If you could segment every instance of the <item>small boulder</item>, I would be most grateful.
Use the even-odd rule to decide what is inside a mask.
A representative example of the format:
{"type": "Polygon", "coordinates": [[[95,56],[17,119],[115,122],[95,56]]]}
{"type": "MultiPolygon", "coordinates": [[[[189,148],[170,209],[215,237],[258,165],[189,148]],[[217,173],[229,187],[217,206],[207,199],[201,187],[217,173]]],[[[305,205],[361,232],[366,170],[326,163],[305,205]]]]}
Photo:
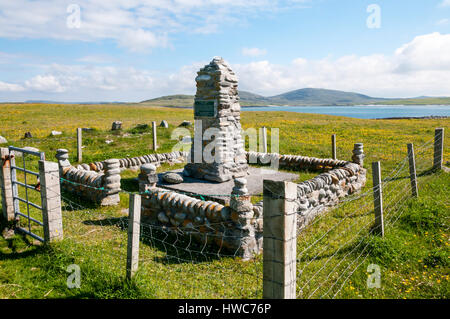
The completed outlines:
{"type": "Polygon", "coordinates": [[[0,137],[0,144],[4,144],[8,142],[9,141],[5,140],[7,139],[1,136],[0,137]]]}
{"type": "Polygon", "coordinates": [[[183,182],[184,181],[182,176],[178,174],[174,173],[167,173],[163,175],[162,178],[165,182],[172,184],[178,184],[183,182]]]}
{"type": "Polygon", "coordinates": [[[167,121],[165,120],[161,121],[161,122],[159,126],[163,128],[169,128],[169,125],[167,121]]]}
{"type": "Polygon", "coordinates": [[[25,140],[27,138],[32,138],[32,136],[31,132],[26,132],[24,136],[25,140]]]}
{"type": "Polygon", "coordinates": [[[189,121],[184,120],[179,126],[184,127],[188,127],[192,126],[192,123],[189,121]]]}
{"type": "Polygon", "coordinates": [[[113,140],[105,140],[106,145],[107,144],[109,144],[113,143],[113,140]]]}
{"type": "Polygon", "coordinates": [[[63,132],[53,130],[52,132],[51,130],[51,136],[55,136],[63,134],[61,133],[63,132]]]}
{"type": "Polygon", "coordinates": [[[120,121],[115,121],[112,123],[112,127],[111,129],[112,131],[117,130],[121,130],[122,126],[122,122],[120,121]]]}

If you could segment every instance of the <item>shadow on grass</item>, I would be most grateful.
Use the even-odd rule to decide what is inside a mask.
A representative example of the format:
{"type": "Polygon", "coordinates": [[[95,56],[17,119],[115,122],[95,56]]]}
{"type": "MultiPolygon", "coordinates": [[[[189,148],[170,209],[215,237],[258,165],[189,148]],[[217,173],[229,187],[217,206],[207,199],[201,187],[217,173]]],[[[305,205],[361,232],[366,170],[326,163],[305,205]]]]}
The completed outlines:
{"type": "MultiPolygon", "coordinates": [[[[221,249],[211,244],[205,246],[195,241],[192,235],[177,235],[163,229],[161,225],[145,224],[142,223],[140,241],[144,244],[165,253],[165,257],[154,257],[153,260],[158,263],[167,264],[198,263],[209,262],[215,260],[220,260],[221,258],[233,256],[231,252],[227,251],[223,248],[221,249]]],[[[123,232],[128,230],[128,217],[115,217],[113,218],[107,218],[99,220],[86,220],[81,222],[86,225],[105,226],[114,226],[119,227],[123,232]]]]}

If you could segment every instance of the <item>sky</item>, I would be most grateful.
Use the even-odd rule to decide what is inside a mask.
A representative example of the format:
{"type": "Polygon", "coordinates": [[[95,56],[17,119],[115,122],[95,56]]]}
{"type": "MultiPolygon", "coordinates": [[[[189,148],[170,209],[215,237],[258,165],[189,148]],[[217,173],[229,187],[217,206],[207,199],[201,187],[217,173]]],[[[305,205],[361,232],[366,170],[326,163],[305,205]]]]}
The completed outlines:
{"type": "Polygon", "coordinates": [[[331,89],[349,91],[381,97],[450,96],[450,0],[193,0],[39,0],[0,0],[0,101],[50,100],[71,102],[94,101],[110,101],[135,102],[170,94],[195,94],[195,73],[216,56],[221,56],[228,62],[239,78],[239,89],[266,96],[270,96],[306,87],[331,89]]]}

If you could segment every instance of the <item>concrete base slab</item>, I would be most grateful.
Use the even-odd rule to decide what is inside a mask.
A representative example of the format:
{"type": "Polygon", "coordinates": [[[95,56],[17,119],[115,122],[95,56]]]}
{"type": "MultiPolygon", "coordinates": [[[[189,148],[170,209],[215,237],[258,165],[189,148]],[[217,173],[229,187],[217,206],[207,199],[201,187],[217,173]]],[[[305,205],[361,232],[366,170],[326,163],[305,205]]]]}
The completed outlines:
{"type": "MultiPolygon", "coordinates": [[[[210,200],[218,202],[222,204],[229,204],[230,195],[234,184],[233,180],[221,183],[217,183],[199,179],[184,176],[182,173],[183,169],[169,171],[183,176],[184,182],[179,184],[170,184],[162,180],[162,175],[167,172],[158,174],[158,181],[157,186],[163,188],[176,191],[199,198],[199,196],[193,196],[200,193],[205,200],[210,200]]],[[[247,177],[247,188],[251,196],[263,193],[263,180],[266,179],[278,181],[292,181],[298,178],[298,174],[277,171],[264,168],[249,167],[247,177]]]]}

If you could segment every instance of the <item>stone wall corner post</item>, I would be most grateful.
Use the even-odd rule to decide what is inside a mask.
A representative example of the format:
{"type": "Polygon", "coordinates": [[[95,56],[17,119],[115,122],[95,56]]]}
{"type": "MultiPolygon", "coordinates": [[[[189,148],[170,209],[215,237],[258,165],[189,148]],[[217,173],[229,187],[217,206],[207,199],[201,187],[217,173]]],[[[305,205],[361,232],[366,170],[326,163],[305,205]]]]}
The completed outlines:
{"type": "Polygon", "coordinates": [[[57,163],[40,160],[39,163],[39,173],[41,188],[41,192],[42,212],[44,228],[44,239],[45,243],[49,243],[63,239],[63,230],[61,206],[60,180],[59,173],[59,168],[57,163]]]}
{"type": "Polygon", "coordinates": [[[101,201],[101,205],[104,206],[116,205],[120,202],[120,198],[119,194],[121,189],[121,185],[120,183],[121,179],[120,172],[120,163],[118,159],[109,159],[104,162],[105,164],[105,173],[103,183],[103,185],[105,196],[101,201]]]}
{"type": "Polygon", "coordinates": [[[59,171],[61,178],[64,174],[64,169],[71,166],[71,165],[68,159],[69,158],[68,151],[67,149],[57,149],[56,158],[58,161],[59,171]]]}
{"type": "Polygon", "coordinates": [[[363,143],[355,143],[354,146],[352,160],[352,162],[357,164],[363,167],[364,163],[365,153],[364,155],[363,143]]]}
{"type": "Polygon", "coordinates": [[[14,221],[14,212],[13,195],[11,177],[11,162],[14,160],[10,157],[9,148],[0,148],[0,166],[0,184],[2,203],[2,218],[6,221],[14,221]]]}
{"type": "Polygon", "coordinates": [[[258,243],[255,237],[255,231],[251,223],[253,216],[253,206],[251,202],[251,197],[246,186],[248,181],[244,178],[234,178],[234,186],[231,193],[230,204],[232,215],[232,219],[238,223],[240,231],[241,239],[240,249],[244,260],[249,260],[256,254],[258,254],[260,250],[258,246],[258,243]]]}
{"type": "Polygon", "coordinates": [[[272,299],[296,299],[296,262],[297,232],[297,214],[296,210],[297,190],[297,185],[291,182],[264,180],[263,199],[264,204],[263,211],[263,231],[264,235],[263,244],[263,298],[272,299]]]}

